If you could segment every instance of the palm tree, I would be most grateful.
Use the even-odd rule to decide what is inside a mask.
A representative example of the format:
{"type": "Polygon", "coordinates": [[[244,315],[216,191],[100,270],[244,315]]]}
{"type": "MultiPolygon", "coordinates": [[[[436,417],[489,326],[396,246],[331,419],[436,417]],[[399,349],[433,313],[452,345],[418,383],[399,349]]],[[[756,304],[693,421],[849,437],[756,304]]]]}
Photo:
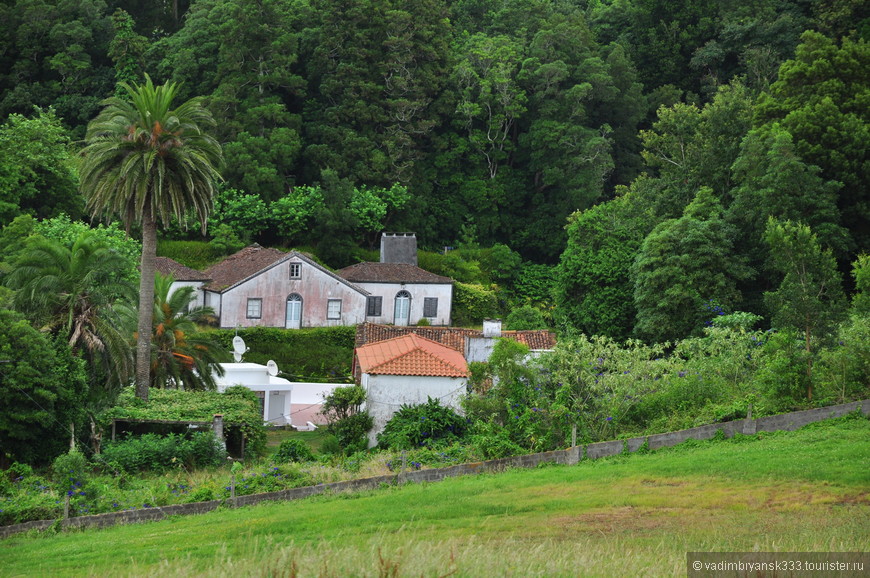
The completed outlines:
{"type": "Polygon", "coordinates": [[[73,353],[86,361],[88,380],[87,412],[91,422],[92,439],[98,452],[100,432],[94,417],[105,406],[113,402],[120,387],[127,384],[133,373],[133,357],[129,342],[132,327],[124,326],[119,310],[135,299],[135,287],[124,279],[122,272],[128,268],[128,260],[91,233],[84,233],[75,239],[71,246],[44,237],[33,237],[26,244],[16,262],[16,267],[6,280],[7,286],[15,290],[13,304],[32,323],[43,331],[66,340],[73,353]]]}
{"type": "Polygon", "coordinates": [[[113,97],[103,101],[105,107],[88,126],[80,171],[81,185],[91,215],[118,216],[129,229],[132,224],[140,224],[142,231],[142,251],[136,350],[136,396],[147,401],[150,381],[150,344],[153,312],[154,290],[157,222],[168,225],[173,217],[185,224],[187,213],[194,212],[205,232],[222,158],[221,145],[203,129],[215,126],[214,119],[198,98],[190,99],[174,109],[170,108],[179,86],[173,82],[156,87],[148,76],[144,85],[120,83],[130,100],[113,97]]]}
{"type": "Polygon", "coordinates": [[[212,390],[216,388],[215,374],[224,375],[219,362],[229,358],[229,353],[216,340],[213,335],[199,330],[197,325],[214,317],[214,310],[210,307],[188,308],[194,298],[195,288],[188,286],[172,290],[173,277],[157,273],[155,280],[155,290],[151,366],[151,387],[174,388],[190,390],[212,390]]]}

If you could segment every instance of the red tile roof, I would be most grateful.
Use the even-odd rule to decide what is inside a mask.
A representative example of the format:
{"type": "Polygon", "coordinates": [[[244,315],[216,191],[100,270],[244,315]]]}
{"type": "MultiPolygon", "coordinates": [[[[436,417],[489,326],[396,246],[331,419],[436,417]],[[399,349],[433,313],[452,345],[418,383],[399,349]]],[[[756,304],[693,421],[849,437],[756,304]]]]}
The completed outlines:
{"type": "Polygon", "coordinates": [[[385,263],[363,262],[340,269],[336,273],[351,282],[400,283],[445,284],[452,284],[452,279],[429,272],[414,265],[401,263],[385,263]]]}
{"type": "Polygon", "coordinates": [[[158,272],[165,276],[171,274],[176,281],[206,281],[210,279],[206,273],[187,267],[177,262],[170,258],[164,257],[156,257],[155,267],[158,272]]]}
{"type": "MultiPolygon", "coordinates": [[[[357,326],[356,337],[356,347],[385,340],[408,334],[415,334],[437,342],[456,350],[464,354],[466,337],[483,337],[482,330],[448,327],[438,327],[396,326],[364,323],[357,326]]],[[[554,349],[556,342],[556,338],[553,332],[545,330],[533,331],[502,331],[502,337],[509,338],[524,344],[533,350],[543,350],[554,349]]]]}
{"type": "Polygon", "coordinates": [[[468,371],[464,356],[459,352],[434,341],[412,334],[362,346],[355,350],[359,367],[364,373],[384,375],[434,376],[441,377],[466,377],[468,371]]]}

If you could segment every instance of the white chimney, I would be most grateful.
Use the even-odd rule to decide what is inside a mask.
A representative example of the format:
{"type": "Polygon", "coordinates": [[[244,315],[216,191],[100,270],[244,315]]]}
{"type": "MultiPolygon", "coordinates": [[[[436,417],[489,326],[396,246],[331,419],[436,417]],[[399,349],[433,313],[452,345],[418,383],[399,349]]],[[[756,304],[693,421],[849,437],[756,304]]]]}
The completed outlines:
{"type": "Polygon", "coordinates": [[[502,323],[500,319],[484,319],[483,324],[483,337],[496,338],[501,337],[502,323]]]}

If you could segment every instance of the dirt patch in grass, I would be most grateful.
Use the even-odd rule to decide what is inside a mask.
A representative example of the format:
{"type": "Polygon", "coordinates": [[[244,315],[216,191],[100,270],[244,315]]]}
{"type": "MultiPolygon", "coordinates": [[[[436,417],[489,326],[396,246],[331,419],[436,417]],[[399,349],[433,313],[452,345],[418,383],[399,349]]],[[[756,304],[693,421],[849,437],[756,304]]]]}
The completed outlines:
{"type": "Polygon", "coordinates": [[[587,513],[574,516],[567,516],[555,518],[553,522],[566,534],[586,533],[603,534],[649,532],[663,529],[673,524],[679,509],[671,509],[670,513],[658,509],[638,508],[627,506],[601,512],[587,513]]]}

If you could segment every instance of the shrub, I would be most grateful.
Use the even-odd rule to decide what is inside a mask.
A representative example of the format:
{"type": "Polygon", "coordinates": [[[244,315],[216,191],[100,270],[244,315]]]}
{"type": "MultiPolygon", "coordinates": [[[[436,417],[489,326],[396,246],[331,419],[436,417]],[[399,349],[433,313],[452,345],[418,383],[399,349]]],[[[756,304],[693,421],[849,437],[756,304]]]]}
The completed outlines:
{"type": "Polygon", "coordinates": [[[476,285],[454,282],[453,308],[452,315],[454,324],[460,326],[480,324],[484,318],[498,317],[498,302],[495,292],[487,289],[480,285],[476,285]]]}
{"type": "Polygon", "coordinates": [[[337,439],[340,446],[347,455],[367,449],[368,445],[367,434],[373,425],[373,418],[366,412],[360,412],[334,422],[329,425],[330,430],[337,439]]]}
{"type": "Polygon", "coordinates": [[[211,246],[209,242],[201,241],[171,240],[161,240],[158,244],[158,254],[172,259],[188,267],[199,270],[204,270],[214,263],[219,260],[222,255],[220,248],[211,246]]]}
{"type": "Polygon", "coordinates": [[[377,436],[379,448],[410,449],[422,446],[434,446],[439,444],[450,443],[464,436],[466,429],[466,420],[450,408],[441,405],[439,401],[430,397],[426,404],[412,405],[403,405],[387,423],[383,431],[377,436]]]}
{"type": "Polygon", "coordinates": [[[527,453],[523,448],[511,440],[510,432],[496,424],[491,423],[479,423],[476,429],[476,433],[471,436],[470,440],[473,447],[478,452],[486,459],[497,459],[505,457],[520,455],[527,453]]]}
{"type": "MultiPolygon", "coordinates": [[[[246,361],[265,364],[269,359],[274,360],[282,370],[282,375],[302,381],[341,381],[350,378],[355,336],[355,327],[351,326],[330,327],[289,330],[279,328],[259,327],[248,328],[238,332],[251,350],[245,357],[246,361]]],[[[236,330],[218,330],[219,340],[224,347],[230,347],[233,337],[237,334],[236,330]]]]}
{"type": "Polygon", "coordinates": [[[309,446],[303,441],[299,439],[291,439],[283,440],[273,458],[276,463],[295,462],[305,462],[314,460],[314,455],[309,446]]]}
{"type": "Polygon", "coordinates": [[[107,443],[102,455],[105,461],[116,464],[126,471],[149,471],[160,472],[183,466],[189,468],[216,466],[222,464],[225,458],[224,451],[211,432],[196,432],[189,439],[179,434],[170,434],[163,436],[155,434],[145,434],[139,437],[129,437],[119,441],[107,443]]]}
{"type": "Polygon", "coordinates": [[[505,323],[507,329],[512,330],[530,330],[547,329],[547,324],[544,315],[540,310],[530,305],[525,305],[510,312],[507,317],[505,323]]]}

